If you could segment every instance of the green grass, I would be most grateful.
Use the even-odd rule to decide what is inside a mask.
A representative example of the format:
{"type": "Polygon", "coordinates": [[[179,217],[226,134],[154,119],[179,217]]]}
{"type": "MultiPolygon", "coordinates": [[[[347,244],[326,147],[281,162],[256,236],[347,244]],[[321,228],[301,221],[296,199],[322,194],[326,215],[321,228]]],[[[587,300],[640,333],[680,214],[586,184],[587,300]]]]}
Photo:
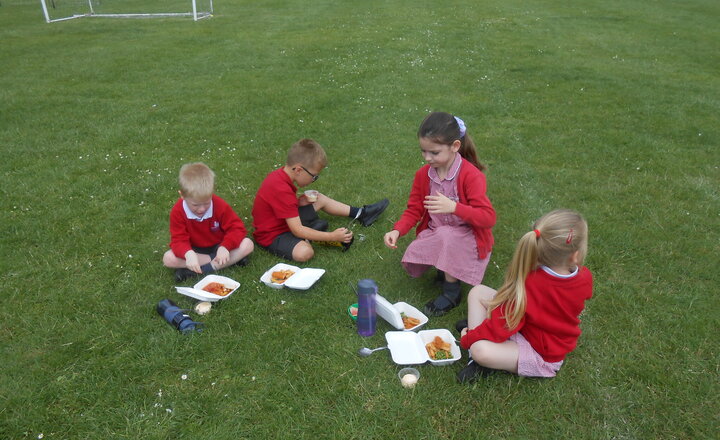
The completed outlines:
{"type": "MultiPolygon", "coordinates": [[[[120,20],[82,19],[46,25],[37,1],[9,0],[0,5],[0,135],[3,214],[0,231],[3,283],[0,316],[0,438],[211,438],[713,438],[719,430],[718,273],[720,199],[718,5],[716,1],[460,1],[216,1],[214,18],[195,23],[187,19],[120,20]],[[516,241],[539,215],[558,207],[584,212],[592,229],[588,265],[595,275],[595,294],[583,316],[583,337],[556,379],[535,381],[501,374],[467,387],[454,383],[459,364],[446,367],[420,366],[422,379],[413,392],[399,388],[395,366],[385,351],[361,360],[356,349],[384,345],[385,322],[369,340],[358,336],[344,309],[355,300],[348,283],[373,277],[387,299],[421,306],[436,295],[430,277],[410,279],[398,264],[408,236],[396,252],[383,247],[382,237],[403,209],[413,173],[422,163],[415,136],[418,124],[430,110],[450,111],[464,118],[488,167],[489,194],[497,211],[496,247],[484,282],[497,287],[516,241]],[[218,174],[217,193],[231,203],[249,226],[252,199],[262,178],[283,160],[290,143],[311,136],[325,146],[331,163],[314,187],[350,204],[370,203],[386,195],[393,203],[376,226],[354,229],[367,237],[346,253],[320,247],[310,266],[328,270],[319,283],[307,292],[269,290],[257,280],[277,259],[258,249],[249,266],[225,271],[243,286],[205,317],[206,330],[200,335],[180,336],[154,312],[155,303],[167,297],[188,308],[192,303],[174,292],[171,272],[162,267],[161,256],[169,242],[167,217],[176,196],[176,172],[185,161],[205,160],[218,174]]],[[[466,313],[461,306],[446,316],[432,319],[427,328],[449,328],[466,313]]]]}

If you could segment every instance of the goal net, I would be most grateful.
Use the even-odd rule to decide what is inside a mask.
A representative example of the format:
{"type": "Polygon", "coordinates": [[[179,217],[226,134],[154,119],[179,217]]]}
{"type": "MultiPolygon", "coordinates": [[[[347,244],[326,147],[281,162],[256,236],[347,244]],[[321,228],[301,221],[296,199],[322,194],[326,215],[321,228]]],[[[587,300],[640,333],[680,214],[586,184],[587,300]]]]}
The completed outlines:
{"type": "Polygon", "coordinates": [[[129,18],[177,17],[192,17],[195,21],[212,16],[213,10],[212,0],[40,0],[45,18],[48,23],[86,17],[129,18]]]}

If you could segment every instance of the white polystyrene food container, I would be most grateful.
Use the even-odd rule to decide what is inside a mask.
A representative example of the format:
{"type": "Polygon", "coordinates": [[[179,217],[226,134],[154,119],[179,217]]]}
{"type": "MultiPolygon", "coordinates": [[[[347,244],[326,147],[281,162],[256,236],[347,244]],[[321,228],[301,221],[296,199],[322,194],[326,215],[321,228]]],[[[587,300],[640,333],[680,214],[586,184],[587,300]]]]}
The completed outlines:
{"type": "Polygon", "coordinates": [[[306,290],[313,286],[315,282],[321,278],[325,272],[325,269],[309,268],[302,269],[296,266],[289,265],[284,263],[278,263],[263,274],[260,279],[263,283],[272,288],[279,289],[286,287],[298,290],[306,290]],[[283,283],[275,283],[271,282],[271,273],[279,270],[290,270],[295,273],[283,283]]]}
{"type": "Polygon", "coordinates": [[[432,330],[423,330],[418,332],[390,331],[385,333],[385,336],[391,356],[394,362],[399,365],[417,365],[429,362],[436,366],[448,365],[453,363],[460,359],[461,355],[460,349],[450,331],[446,329],[434,329],[432,330]],[[430,358],[425,347],[426,344],[431,342],[436,336],[440,336],[444,341],[450,343],[452,358],[450,359],[435,360],[430,358]]]}
{"type": "Polygon", "coordinates": [[[184,287],[176,286],[176,290],[181,294],[201,301],[215,302],[229,297],[237,290],[240,285],[240,283],[230,278],[218,275],[210,274],[199,281],[192,287],[184,287]],[[201,289],[212,282],[218,282],[229,288],[233,290],[225,296],[216,295],[201,289]]]}
{"type": "Polygon", "coordinates": [[[416,308],[404,302],[398,302],[394,304],[390,304],[385,298],[378,294],[376,294],[376,313],[394,327],[399,330],[408,331],[413,331],[417,330],[428,322],[428,317],[416,308]],[[420,323],[414,327],[405,330],[402,320],[402,313],[409,317],[415,318],[420,320],[420,323]]]}

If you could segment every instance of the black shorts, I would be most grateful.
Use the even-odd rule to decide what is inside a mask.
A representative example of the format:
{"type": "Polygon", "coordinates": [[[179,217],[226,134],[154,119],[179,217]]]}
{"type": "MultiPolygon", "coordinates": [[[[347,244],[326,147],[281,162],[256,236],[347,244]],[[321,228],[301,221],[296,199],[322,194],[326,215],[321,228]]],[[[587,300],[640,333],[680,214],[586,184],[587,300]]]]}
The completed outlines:
{"type": "MultiPolygon", "coordinates": [[[[295,236],[290,232],[288,231],[277,236],[269,246],[265,247],[268,251],[276,255],[289,260],[293,260],[292,254],[293,250],[298,243],[305,240],[295,236]]],[[[299,206],[299,216],[303,225],[307,226],[318,219],[317,213],[312,205],[299,206]]]]}
{"type": "Polygon", "coordinates": [[[216,256],[217,250],[218,249],[220,245],[219,243],[215,245],[208,247],[199,247],[193,246],[192,248],[196,253],[201,254],[209,255],[212,261],[216,256]]]}

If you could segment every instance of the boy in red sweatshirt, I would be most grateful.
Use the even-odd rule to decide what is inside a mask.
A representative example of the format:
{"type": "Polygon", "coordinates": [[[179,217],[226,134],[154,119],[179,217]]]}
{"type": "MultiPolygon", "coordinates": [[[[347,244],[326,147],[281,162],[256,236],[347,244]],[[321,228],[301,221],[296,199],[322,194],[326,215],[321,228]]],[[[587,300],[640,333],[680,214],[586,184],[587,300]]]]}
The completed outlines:
{"type": "Polygon", "coordinates": [[[202,274],[207,274],[235,264],[243,266],[247,263],[247,257],[254,249],[253,243],[247,236],[247,231],[242,221],[226,201],[214,194],[215,173],[206,165],[200,162],[186,164],[182,167],[179,174],[180,198],[173,207],[170,213],[170,233],[171,237],[170,248],[163,256],[163,264],[167,267],[175,269],[175,278],[177,282],[202,274]]]}

